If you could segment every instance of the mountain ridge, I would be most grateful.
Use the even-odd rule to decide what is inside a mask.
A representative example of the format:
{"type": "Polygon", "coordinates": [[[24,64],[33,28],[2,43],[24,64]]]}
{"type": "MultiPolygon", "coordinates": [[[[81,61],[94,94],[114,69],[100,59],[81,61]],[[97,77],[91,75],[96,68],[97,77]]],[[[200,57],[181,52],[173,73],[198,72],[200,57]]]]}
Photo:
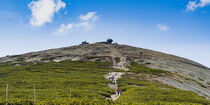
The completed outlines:
{"type": "Polygon", "coordinates": [[[17,63],[13,66],[20,66],[20,62],[30,62],[34,63],[41,62],[52,62],[50,61],[58,62],[66,60],[75,61],[81,60],[86,61],[113,61],[113,59],[124,60],[123,64],[125,67],[129,67],[133,61],[139,65],[157,69],[165,70],[173,73],[177,76],[167,77],[158,77],[154,78],[151,76],[152,79],[174,87],[179,88],[183,90],[187,90],[192,91],[202,96],[209,98],[210,96],[210,69],[207,67],[201,64],[191,60],[173,55],[147,49],[139,48],[126,45],[112,44],[107,44],[98,42],[100,43],[84,44],[66,47],[35,52],[26,53],[21,55],[17,55],[0,58],[0,63],[4,63],[8,62],[17,63]],[[181,81],[183,83],[178,83],[181,81]]]}
{"type": "MultiPolygon", "coordinates": [[[[123,44],[122,46],[126,46],[135,48],[140,49],[142,49],[152,51],[159,53],[165,54],[171,56],[182,58],[192,62],[195,62],[193,63],[192,64],[192,65],[202,67],[200,68],[205,68],[210,70],[210,68],[202,64],[195,61],[191,60],[188,58],[182,57],[172,54],[170,54],[159,51],[152,50],[144,48],[136,47],[128,45],[123,44]]],[[[9,55],[0,57],[0,62],[2,62],[2,58],[3,59],[7,57],[15,57],[23,55],[26,55],[35,53],[44,52],[52,50],[60,49],[64,49],[72,47],[81,46],[79,45],[71,45],[73,46],[63,47],[57,48],[53,48],[45,50],[37,51],[29,52],[21,54],[13,55],[9,55]]],[[[89,44],[91,45],[96,44],[100,44],[100,42],[96,43],[89,44]]],[[[183,63],[187,63],[189,62],[184,62],[183,60],[183,63]]]]}

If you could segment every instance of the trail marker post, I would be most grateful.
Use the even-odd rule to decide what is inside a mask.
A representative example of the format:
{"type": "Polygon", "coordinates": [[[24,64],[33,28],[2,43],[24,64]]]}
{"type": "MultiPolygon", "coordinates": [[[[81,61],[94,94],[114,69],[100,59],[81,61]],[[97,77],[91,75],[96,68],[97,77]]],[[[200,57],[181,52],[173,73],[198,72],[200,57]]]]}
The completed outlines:
{"type": "Polygon", "coordinates": [[[56,101],[58,98],[58,91],[57,89],[56,96],[56,101]]]}
{"type": "Polygon", "coordinates": [[[87,90],[86,92],[86,97],[88,100],[87,90]]]}
{"type": "Polygon", "coordinates": [[[34,104],[36,104],[36,85],[34,83],[34,104]]]}
{"type": "Polygon", "coordinates": [[[69,97],[69,102],[71,98],[71,88],[70,90],[69,97]]]}
{"type": "Polygon", "coordinates": [[[94,90],[94,100],[95,98],[95,88],[94,90]]]}
{"type": "Polygon", "coordinates": [[[8,105],[8,84],[6,84],[6,105],[8,105]]]}

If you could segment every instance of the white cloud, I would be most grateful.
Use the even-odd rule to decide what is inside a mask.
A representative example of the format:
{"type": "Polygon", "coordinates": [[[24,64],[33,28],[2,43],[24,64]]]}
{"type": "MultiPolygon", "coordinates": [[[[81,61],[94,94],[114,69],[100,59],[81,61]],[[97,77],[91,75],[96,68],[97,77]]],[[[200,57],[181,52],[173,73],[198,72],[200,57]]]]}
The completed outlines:
{"type": "Polygon", "coordinates": [[[39,0],[37,1],[32,1],[28,6],[30,9],[32,13],[31,15],[30,24],[32,26],[41,26],[46,23],[48,22],[48,23],[52,22],[53,18],[55,13],[59,11],[61,8],[65,8],[66,4],[60,0],[57,0],[55,3],[55,0],[39,0]]]}
{"type": "Polygon", "coordinates": [[[62,35],[60,34],[65,35],[66,34],[73,28],[74,24],[70,24],[64,25],[66,24],[61,24],[60,28],[56,31],[58,32],[54,32],[51,34],[58,35],[62,35]]]}
{"type": "Polygon", "coordinates": [[[74,25],[76,26],[74,27],[79,28],[85,28],[83,29],[88,30],[92,29],[92,28],[94,24],[92,23],[86,22],[82,22],[74,25]]]}
{"type": "Polygon", "coordinates": [[[60,11],[61,8],[65,8],[66,6],[66,4],[60,0],[57,0],[57,4],[55,9],[55,13],[56,12],[60,11]]]}
{"type": "Polygon", "coordinates": [[[187,10],[189,11],[193,11],[199,7],[204,7],[208,5],[210,5],[210,0],[203,0],[197,1],[198,0],[194,1],[189,1],[189,3],[187,5],[187,10]]]}
{"type": "Polygon", "coordinates": [[[83,29],[87,31],[92,29],[94,25],[93,23],[85,22],[81,22],[79,23],[75,23],[77,24],[72,23],[65,25],[66,24],[61,24],[60,28],[55,32],[51,33],[54,35],[65,35],[69,33],[71,31],[75,30],[79,30],[83,29]]]}
{"type": "Polygon", "coordinates": [[[98,15],[97,17],[96,12],[88,12],[88,14],[84,16],[82,15],[79,16],[80,20],[83,20],[77,23],[70,23],[66,25],[64,24],[61,25],[59,29],[55,32],[51,33],[54,35],[66,35],[72,31],[76,31],[75,30],[79,31],[83,30],[87,31],[92,29],[95,25],[95,21],[98,19],[98,15]]]}
{"type": "Polygon", "coordinates": [[[164,31],[164,32],[169,30],[171,28],[165,24],[158,24],[157,26],[160,31],[164,31]]]}
{"type": "Polygon", "coordinates": [[[190,11],[194,11],[197,7],[196,1],[189,1],[188,5],[187,6],[187,10],[190,11]]]}
{"type": "Polygon", "coordinates": [[[96,12],[88,12],[88,14],[84,15],[80,15],[79,19],[80,17],[80,20],[85,21],[96,21],[98,19],[98,15],[97,17],[96,12]]]}

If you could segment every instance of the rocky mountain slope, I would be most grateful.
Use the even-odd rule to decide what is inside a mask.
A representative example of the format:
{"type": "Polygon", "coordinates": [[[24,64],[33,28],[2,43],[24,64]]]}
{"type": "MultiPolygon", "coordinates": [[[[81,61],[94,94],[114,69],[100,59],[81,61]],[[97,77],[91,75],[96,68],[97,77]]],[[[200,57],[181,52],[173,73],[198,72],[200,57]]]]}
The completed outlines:
{"type": "MultiPolygon", "coordinates": [[[[173,55],[166,54],[159,52],[146,49],[138,48],[125,45],[113,44],[93,43],[95,44],[87,44],[68,47],[56,49],[47,50],[38,52],[33,52],[21,55],[16,55],[0,58],[0,63],[4,63],[8,62],[17,63],[13,66],[20,66],[20,62],[31,62],[35,63],[40,62],[52,62],[50,61],[59,62],[65,60],[78,61],[76,60],[91,61],[114,61],[119,61],[123,67],[129,67],[132,62],[136,62],[138,65],[145,66],[152,68],[169,71],[174,75],[165,76],[161,76],[147,75],[147,79],[151,81],[155,81],[160,82],[164,84],[170,85],[180,89],[192,91],[209,99],[210,95],[210,69],[200,64],[185,58],[178,57],[173,55]]],[[[135,75],[141,75],[140,73],[135,75]]],[[[117,64],[115,67],[117,68],[117,64]]],[[[129,74],[129,69],[128,72],[129,74]]]]}

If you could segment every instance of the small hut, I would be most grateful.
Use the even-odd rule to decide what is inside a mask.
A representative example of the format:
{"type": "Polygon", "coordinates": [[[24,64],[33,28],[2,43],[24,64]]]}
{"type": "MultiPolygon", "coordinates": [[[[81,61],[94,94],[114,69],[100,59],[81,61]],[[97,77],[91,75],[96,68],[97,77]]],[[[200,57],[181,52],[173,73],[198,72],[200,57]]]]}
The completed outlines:
{"type": "Polygon", "coordinates": [[[83,45],[88,44],[89,44],[87,41],[83,41],[81,44],[83,45]]]}

